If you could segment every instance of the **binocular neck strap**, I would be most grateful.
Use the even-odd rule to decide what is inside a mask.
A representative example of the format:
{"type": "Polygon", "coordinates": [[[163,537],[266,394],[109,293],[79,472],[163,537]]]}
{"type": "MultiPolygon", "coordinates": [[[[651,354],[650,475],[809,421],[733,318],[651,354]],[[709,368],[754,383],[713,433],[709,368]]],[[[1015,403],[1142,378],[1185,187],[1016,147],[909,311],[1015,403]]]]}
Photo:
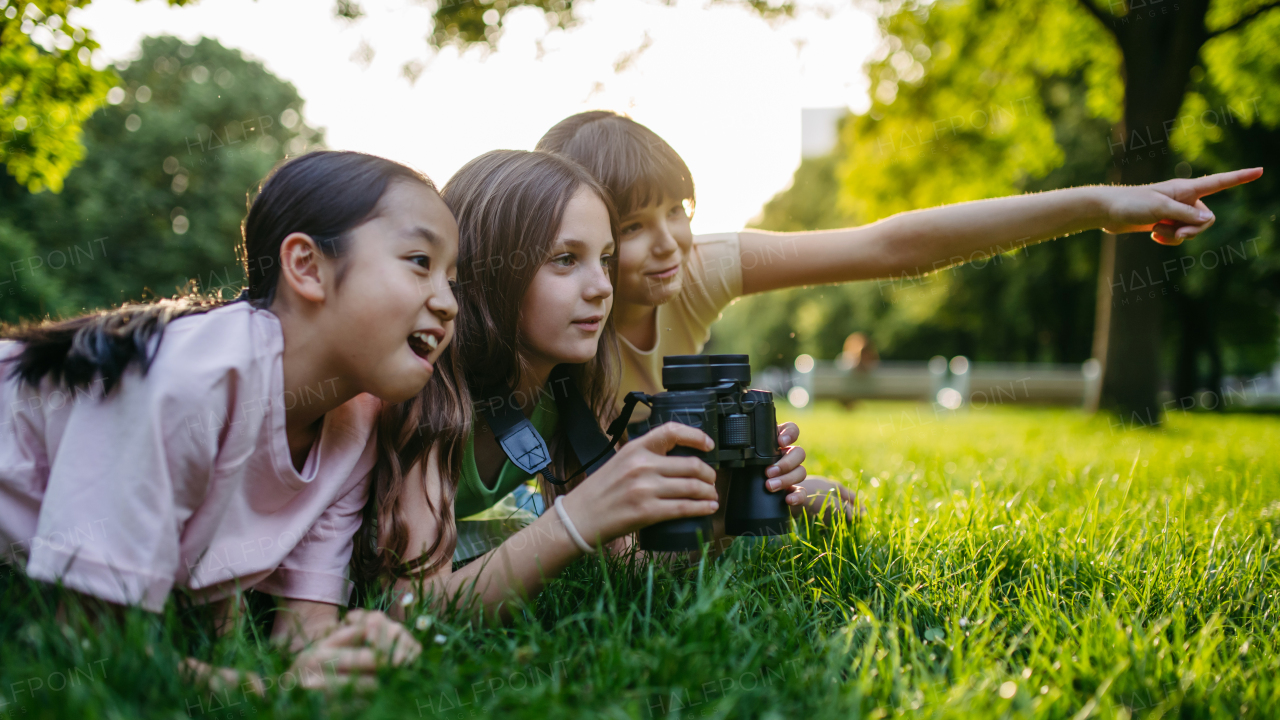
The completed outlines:
{"type": "MultiPolygon", "coordinates": [[[[598,422],[589,410],[579,394],[577,399],[582,403],[581,408],[589,418],[597,443],[608,443],[589,461],[581,463],[579,471],[570,476],[566,482],[575,478],[585,471],[588,475],[609,460],[614,453],[613,449],[619,441],[626,428],[638,401],[650,405],[651,397],[643,392],[629,392],[624,399],[624,405],[620,415],[611,423],[607,431],[610,438],[606,440],[600,432],[598,422]]],[[[574,449],[579,458],[584,456],[575,444],[574,449]]],[[[577,394],[576,383],[566,383],[577,394]]],[[[572,444],[574,435],[570,424],[570,439],[572,444]]]]}
{"type": "Polygon", "coordinates": [[[551,455],[544,439],[514,400],[512,391],[506,387],[498,387],[486,392],[487,401],[479,404],[479,409],[508,459],[525,473],[536,476],[540,471],[548,481],[557,484],[564,483],[555,479],[551,465],[551,455]]]}
{"type": "Polygon", "coordinates": [[[565,480],[557,479],[552,468],[552,458],[545,440],[513,400],[513,393],[507,387],[493,388],[485,395],[491,400],[479,404],[479,411],[484,416],[501,448],[511,462],[529,475],[541,474],[551,484],[562,486],[579,475],[592,473],[611,458],[638,401],[649,403],[649,395],[633,391],[626,396],[622,412],[608,428],[608,437],[601,431],[598,420],[583,397],[566,364],[553,368],[549,382],[570,447],[579,461],[581,469],[565,480]]]}

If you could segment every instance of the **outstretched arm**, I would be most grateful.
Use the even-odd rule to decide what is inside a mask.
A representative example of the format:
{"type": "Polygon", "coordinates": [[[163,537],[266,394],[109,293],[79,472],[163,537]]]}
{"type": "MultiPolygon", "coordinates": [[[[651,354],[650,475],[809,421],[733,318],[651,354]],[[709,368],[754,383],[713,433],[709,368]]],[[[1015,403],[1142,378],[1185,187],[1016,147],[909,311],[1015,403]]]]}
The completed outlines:
{"type": "Polygon", "coordinates": [[[1088,186],[961,203],[901,213],[864,226],[846,229],[791,233],[750,230],[740,232],[744,294],[805,285],[921,275],[954,265],[1003,253],[1030,244],[1100,227],[1114,233],[1149,231],[1158,243],[1176,245],[1210,227],[1215,218],[1200,198],[1261,177],[1262,167],[1187,179],[1178,179],[1142,186],[1088,186]]]}

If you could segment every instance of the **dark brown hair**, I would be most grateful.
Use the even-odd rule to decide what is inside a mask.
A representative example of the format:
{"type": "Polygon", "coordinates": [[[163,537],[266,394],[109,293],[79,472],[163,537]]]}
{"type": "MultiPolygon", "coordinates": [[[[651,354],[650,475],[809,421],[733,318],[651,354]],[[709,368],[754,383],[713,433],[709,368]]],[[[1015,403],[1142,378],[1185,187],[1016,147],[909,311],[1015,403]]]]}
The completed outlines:
{"type": "MultiPolygon", "coordinates": [[[[469,403],[443,412],[433,405],[447,401],[450,392],[463,399],[495,386],[515,387],[527,369],[519,326],[523,299],[539,268],[550,258],[566,204],[583,186],[593,191],[608,208],[612,235],[617,239],[617,215],[605,190],[584,168],[560,156],[542,152],[500,150],[489,152],[467,163],[443,186],[442,197],[459,222],[458,298],[459,308],[454,340],[442,356],[432,380],[419,396],[386,410],[381,428],[397,429],[403,445],[398,458],[403,467],[425,461],[432,446],[438,447],[444,506],[436,511],[440,527],[431,548],[408,564],[400,564],[408,549],[408,522],[398,500],[404,479],[376,478],[371,500],[378,498],[376,522],[382,530],[360,530],[378,536],[377,548],[368,538],[358,543],[376,554],[362,559],[359,575],[365,583],[394,574],[429,573],[450,560],[455,542],[452,509],[463,450],[472,430],[473,413],[469,403]]],[[[606,319],[595,359],[569,369],[585,399],[604,425],[612,417],[619,367],[616,333],[611,315],[606,319]]],[[[565,478],[570,452],[561,427],[550,442],[557,476],[565,478]]],[[[543,487],[548,501],[561,491],[543,487]]],[[[616,287],[618,269],[613,265],[609,276],[616,287]]]]}
{"type": "MultiPolygon", "coordinates": [[[[310,235],[327,257],[344,258],[349,244],[349,231],[372,218],[391,180],[418,182],[434,190],[434,184],[421,173],[387,159],[357,152],[318,151],[285,161],[263,180],[242,224],[242,238],[236,253],[247,277],[247,286],[236,300],[246,300],[264,309],[273,302],[279,278],[279,251],[284,238],[295,231],[310,235]]],[[[109,393],[131,363],[138,363],[144,375],[150,368],[168,323],[185,316],[203,313],[231,302],[219,296],[190,292],[153,302],[135,303],[59,321],[30,322],[0,329],[0,337],[25,343],[21,351],[12,358],[12,375],[36,387],[46,375],[70,388],[88,387],[100,373],[105,393],[109,393]]],[[[347,266],[343,262],[338,269],[337,280],[340,284],[347,266]]]]}
{"type": "Polygon", "coordinates": [[[571,159],[585,168],[608,190],[619,215],[623,218],[662,199],[688,200],[691,210],[696,201],[694,184],[687,165],[674,149],[653,131],[628,117],[611,111],[588,111],[571,116],[554,125],[538,142],[536,150],[559,154],[571,159]]]}

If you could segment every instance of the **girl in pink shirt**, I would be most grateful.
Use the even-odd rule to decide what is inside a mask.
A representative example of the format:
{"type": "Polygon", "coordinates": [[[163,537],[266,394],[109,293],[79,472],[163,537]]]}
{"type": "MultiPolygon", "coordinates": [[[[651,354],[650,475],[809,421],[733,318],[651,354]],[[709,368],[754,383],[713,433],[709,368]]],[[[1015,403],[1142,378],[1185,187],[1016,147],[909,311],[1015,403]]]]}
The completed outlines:
{"type": "MultiPolygon", "coordinates": [[[[452,335],[456,305],[452,292],[457,250],[457,224],[426,176],[383,158],[353,152],[316,152],[285,162],[262,185],[243,224],[242,256],[249,286],[231,303],[193,296],[119,308],[61,321],[5,329],[0,345],[0,553],[24,565],[28,575],[106,601],[161,612],[173,587],[185,588],[204,601],[222,600],[249,586],[285,599],[274,635],[294,630],[282,618],[301,616],[312,637],[322,633],[306,618],[347,602],[351,586],[346,572],[377,452],[375,422],[382,403],[406,401],[425,386],[452,335]]],[[[384,616],[359,613],[372,632],[384,616]]],[[[382,632],[405,634],[398,624],[382,632]]]]}

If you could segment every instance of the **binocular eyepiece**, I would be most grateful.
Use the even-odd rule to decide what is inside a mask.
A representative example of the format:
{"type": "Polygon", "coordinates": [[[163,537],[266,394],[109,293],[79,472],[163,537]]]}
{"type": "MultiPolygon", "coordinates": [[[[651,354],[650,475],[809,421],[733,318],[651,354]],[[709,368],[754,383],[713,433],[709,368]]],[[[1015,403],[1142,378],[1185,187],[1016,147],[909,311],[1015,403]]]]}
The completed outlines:
{"type": "MultiPolygon", "coordinates": [[[[667,422],[677,422],[704,430],[715,442],[713,449],[703,452],[678,445],[668,455],[696,456],[716,468],[725,467],[731,472],[724,530],[729,535],[781,535],[789,530],[790,512],[783,492],[771,493],[765,488],[765,469],[781,457],[777,443],[776,413],[771,391],[748,389],[751,378],[749,359],[746,355],[683,355],[663,357],[662,379],[666,391],[649,397],[652,410],[647,427],[654,427],[667,422]]],[[[713,536],[710,516],[663,521],[642,529],[639,534],[641,549],[657,551],[691,551],[713,536]]]]}

